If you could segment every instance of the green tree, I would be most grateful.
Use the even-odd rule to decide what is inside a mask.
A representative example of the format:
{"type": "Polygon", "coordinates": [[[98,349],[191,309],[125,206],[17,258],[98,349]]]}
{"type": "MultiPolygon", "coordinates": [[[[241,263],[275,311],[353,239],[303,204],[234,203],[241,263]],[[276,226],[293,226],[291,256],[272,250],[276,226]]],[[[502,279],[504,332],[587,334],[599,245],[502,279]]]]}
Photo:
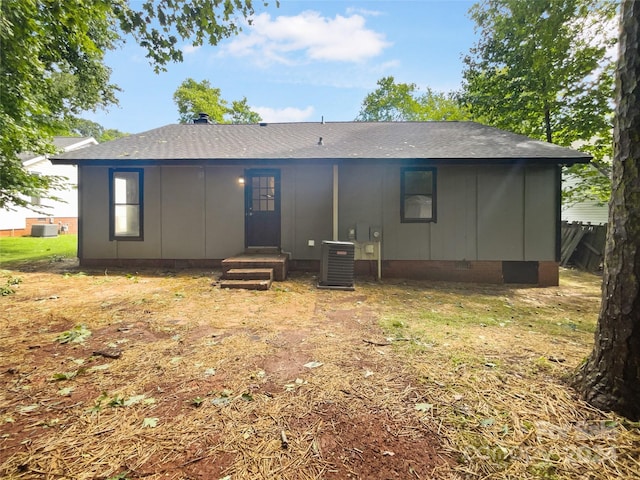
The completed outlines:
{"type": "Polygon", "coordinates": [[[230,118],[230,122],[234,124],[254,124],[262,121],[262,117],[256,112],[251,110],[248,104],[246,97],[243,97],[243,99],[239,101],[232,101],[232,105],[230,110],[228,113],[230,118]]]}
{"type": "Polygon", "coordinates": [[[463,120],[469,117],[460,105],[453,94],[449,93],[436,92],[429,88],[421,95],[416,84],[412,83],[396,83],[393,76],[382,77],[377,83],[378,88],[366,96],[362,103],[361,109],[356,121],[422,121],[433,120],[437,121],[452,120],[463,120]]]}
{"type": "Polygon", "coordinates": [[[129,134],[115,129],[106,129],[101,125],[96,122],[76,117],[72,117],[61,122],[57,128],[55,133],[56,135],[71,136],[93,137],[100,143],[123,137],[129,134]]]}
{"type": "Polygon", "coordinates": [[[409,120],[417,109],[417,103],[414,97],[417,87],[415,84],[395,83],[394,76],[382,77],[377,83],[378,88],[366,96],[362,103],[361,109],[356,120],[361,121],[376,121],[384,122],[409,120]]]}
{"type": "Polygon", "coordinates": [[[475,22],[480,35],[478,41],[465,58],[464,81],[462,98],[475,119],[484,123],[564,146],[580,144],[580,148],[594,156],[593,166],[603,175],[595,175],[591,167],[574,167],[570,172],[582,178],[584,186],[573,192],[575,200],[581,196],[607,198],[612,144],[613,62],[606,53],[616,40],[611,27],[616,11],[616,0],[545,0],[526,2],[518,0],[483,0],[470,8],[470,16],[475,22]]]}
{"type": "Polygon", "coordinates": [[[214,88],[208,80],[196,81],[191,77],[182,82],[174,93],[173,98],[178,108],[180,123],[189,123],[201,113],[206,113],[213,122],[220,123],[257,123],[261,121],[260,115],[250,109],[246,97],[239,101],[232,101],[231,106],[227,100],[223,99],[219,88],[214,88]]]}
{"type": "Polygon", "coordinates": [[[168,62],[182,60],[181,41],[190,40],[195,46],[206,42],[214,45],[239,30],[239,19],[250,17],[254,12],[251,0],[156,0],[132,1],[76,0],[54,1],[26,0],[0,0],[0,153],[0,209],[15,206],[31,206],[28,197],[52,198],[54,189],[65,188],[60,178],[30,175],[23,169],[19,156],[20,152],[53,153],[52,137],[65,120],[82,112],[116,103],[117,86],[110,82],[110,70],[104,63],[105,52],[116,47],[129,34],[144,48],[154,70],[161,71],[168,62]]]}
{"type": "Polygon", "coordinates": [[[615,411],[634,421],[640,420],[640,2],[633,0],[625,0],[622,4],[619,57],[616,84],[616,111],[614,123],[614,148],[611,203],[610,201],[603,282],[602,303],[597,326],[593,351],[577,376],[576,386],[588,402],[601,409],[615,411]]]}
{"type": "Polygon", "coordinates": [[[113,140],[124,137],[129,135],[129,133],[123,132],[117,129],[103,129],[103,132],[97,140],[101,143],[113,140]]]}
{"type": "Polygon", "coordinates": [[[212,87],[208,79],[197,83],[193,78],[189,78],[182,82],[174,93],[173,98],[178,108],[179,118],[179,123],[190,123],[201,112],[207,113],[212,121],[219,123],[224,123],[224,117],[227,111],[227,102],[221,96],[221,89],[212,87]]]}
{"type": "Polygon", "coordinates": [[[456,94],[452,92],[447,93],[434,91],[427,87],[427,91],[417,97],[418,109],[415,116],[415,120],[420,121],[458,121],[469,120],[470,116],[466,110],[457,99],[456,94]]]}

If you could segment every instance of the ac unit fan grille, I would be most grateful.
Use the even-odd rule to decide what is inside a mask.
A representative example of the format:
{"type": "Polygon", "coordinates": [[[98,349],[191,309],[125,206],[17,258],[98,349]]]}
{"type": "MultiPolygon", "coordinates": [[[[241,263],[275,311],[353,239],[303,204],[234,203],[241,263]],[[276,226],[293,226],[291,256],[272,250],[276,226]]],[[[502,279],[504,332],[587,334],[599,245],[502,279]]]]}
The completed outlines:
{"type": "Polygon", "coordinates": [[[349,242],[333,242],[325,241],[322,245],[322,254],[320,278],[320,285],[330,287],[344,287],[351,288],[354,284],[354,263],[355,253],[354,244],[349,242]]]}

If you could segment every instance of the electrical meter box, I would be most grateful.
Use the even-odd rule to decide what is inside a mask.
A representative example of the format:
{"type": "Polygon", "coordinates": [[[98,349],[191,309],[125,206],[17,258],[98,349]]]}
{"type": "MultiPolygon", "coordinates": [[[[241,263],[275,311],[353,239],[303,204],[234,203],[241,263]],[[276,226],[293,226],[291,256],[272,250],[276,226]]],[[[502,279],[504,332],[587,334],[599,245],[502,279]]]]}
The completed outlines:
{"type": "Polygon", "coordinates": [[[378,226],[372,226],[370,229],[370,240],[376,242],[380,242],[382,239],[382,228],[378,226]]]}

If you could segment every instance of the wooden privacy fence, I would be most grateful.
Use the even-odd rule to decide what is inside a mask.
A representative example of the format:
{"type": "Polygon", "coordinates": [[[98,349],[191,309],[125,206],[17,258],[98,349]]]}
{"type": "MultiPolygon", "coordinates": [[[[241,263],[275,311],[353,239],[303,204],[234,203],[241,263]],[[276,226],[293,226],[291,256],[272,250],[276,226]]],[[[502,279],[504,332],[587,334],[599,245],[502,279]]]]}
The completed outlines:
{"type": "Polygon", "coordinates": [[[591,272],[597,272],[602,268],[602,264],[604,257],[604,250],[606,239],[606,225],[595,225],[587,224],[562,222],[561,239],[561,266],[573,265],[583,270],[591,272]]]}

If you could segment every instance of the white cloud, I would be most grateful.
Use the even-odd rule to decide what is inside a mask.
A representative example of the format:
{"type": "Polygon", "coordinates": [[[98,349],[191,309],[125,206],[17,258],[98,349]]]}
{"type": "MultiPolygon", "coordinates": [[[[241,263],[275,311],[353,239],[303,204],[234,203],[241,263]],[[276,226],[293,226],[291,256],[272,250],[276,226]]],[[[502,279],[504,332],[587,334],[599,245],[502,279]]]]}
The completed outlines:
{"type": "Polygon", "coordinates": [[[200,46],[188,45],[184,45],[182,48],[182,52],[187,55],[190,54],[194,53],[200,49],[201,48],[200,46]]]}
{"type": "Polygon", "coordinates": [[[312,106],[308,106],[304,109],[300,109],[292,107],[288,107],[280,109],[276,109],[268,107],[251,107],[251,109],[260,115],[264,122],[272,123],[293,122],[299,122],[307,120],[313,115],[314,109],[312,106]]]}
{"type": "Polygon", "coordinates": [[[347,14],[355,14],[359,13],[366,16],[378,16],[382,15],[382,12],[377,10],[372,10],[361,8],[352,7],[348,7],[346,10],[347,14]]]}
{"type": "Polygon", "coordinates": [[[311,61],[361,62],[378,55],[391,44],[386,41],[384,34],[366,28],[364,16],[354,14],[347,16],[337,15],[333,18],[325,17],[315,11],[306,11],[294,16],[280,16],[273,18],[267,13],[262,13],[254,18],[251,26],[245,28],[246,34],[241,34],[230,41],[225,48],[225,53],[234,56],[253,56],[258,62],[287,64],[304,63],[311,61]]]}

